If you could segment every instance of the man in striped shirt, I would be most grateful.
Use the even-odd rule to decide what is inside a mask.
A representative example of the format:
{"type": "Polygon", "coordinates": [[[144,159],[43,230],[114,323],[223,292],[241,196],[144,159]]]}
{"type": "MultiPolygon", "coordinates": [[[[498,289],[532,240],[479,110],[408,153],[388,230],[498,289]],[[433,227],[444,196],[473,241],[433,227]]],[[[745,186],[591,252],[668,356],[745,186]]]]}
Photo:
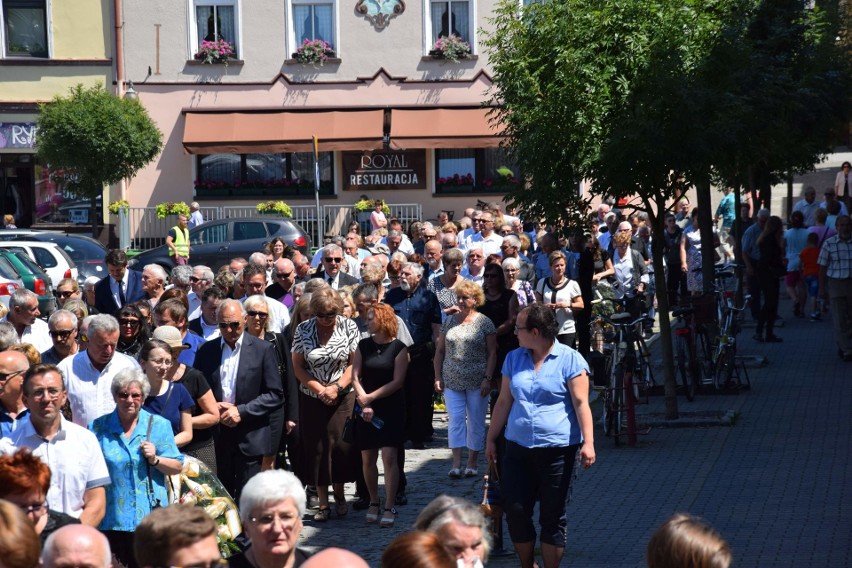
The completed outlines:
{"type": "Polygon", "coordinates": [[[842,215],[837,218],[836,225],[837,235],[827,239],[823,245],[818,258],[820,297],[830,300],[835,335],[840,355],[844,361],[852,361],[852,219],[848,216],[842,215]]]}

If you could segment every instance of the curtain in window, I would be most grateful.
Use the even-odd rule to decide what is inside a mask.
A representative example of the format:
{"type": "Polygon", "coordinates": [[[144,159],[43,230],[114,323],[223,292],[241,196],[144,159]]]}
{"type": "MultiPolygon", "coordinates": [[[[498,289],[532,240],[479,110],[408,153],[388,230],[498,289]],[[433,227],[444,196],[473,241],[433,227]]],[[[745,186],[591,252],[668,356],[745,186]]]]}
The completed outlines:
{"type": "Polygon", "coordinates": [[[227,41],[235,46],[236,29],[235,22],[235,12],[233,6],[206,6],[198,5],[196,8],[196,13],[197,35],[199,44],[203,41],[214,41],[220,39],[227,41]]]}
{"type": "Polygon", "coordinates": [[[6,53],[10,56],[27,56],[48,57],[46,22],[44,0],[5,0],[3,4],[5,17],[6,53]]]}
{"type": "Polygon", "coordinates": [[[470,2],[466,1],[438,2],[432,2],[431,7],[431,14],[432,36],[433,42],[442,37],[446,37],[452,34],[460,37],[466,41],[470,41],[469,36],[470,17],[469,16],[470,2]]]}
{"type": "Polygon", "coordinates": [[[305,39],[311,40],[318,39],[323,40],[333,45],[333,6],[330,4],[297,4],[293,6],[294,22],[294,28],[297,44],[303,43],[305,39]]]}

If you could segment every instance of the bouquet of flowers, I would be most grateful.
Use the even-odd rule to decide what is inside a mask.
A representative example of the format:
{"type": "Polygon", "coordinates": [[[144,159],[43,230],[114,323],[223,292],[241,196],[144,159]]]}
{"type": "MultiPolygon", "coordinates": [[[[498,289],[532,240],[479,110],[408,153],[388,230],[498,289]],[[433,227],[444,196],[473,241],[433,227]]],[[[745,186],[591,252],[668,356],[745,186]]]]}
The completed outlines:
{"type": "Polygon", "coordinates": [[[242,532],[242,526],[237,507],[230,495],[218,479],[202,461],[186,455],[182,472],[168,477],[168,489],[171,503],[187,503],[204,508],[205,512],[215,520],[218,526],[217,539],[221,555],[226,558],[240,550],[234,539],[242,532]]]}

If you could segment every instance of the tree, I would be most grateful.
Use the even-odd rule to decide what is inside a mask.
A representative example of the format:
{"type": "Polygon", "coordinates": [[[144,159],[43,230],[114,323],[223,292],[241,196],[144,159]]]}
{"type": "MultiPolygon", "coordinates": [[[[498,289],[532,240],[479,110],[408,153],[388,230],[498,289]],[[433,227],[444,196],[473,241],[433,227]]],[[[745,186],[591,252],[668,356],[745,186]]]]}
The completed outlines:
{"type": "Polygon", "coordinates": [[[159,154],[162,148],[162,135],[139,101],[115,97],[99,84],[86,90],[82,85],[73,86],[68,97],[57,96],[49,103],[41,105],[38,121],[37,150],[39,158],[53,170],[62,170],[67,189],[91,200],[90,216],[93,236],[97,237],[96,197],[102,193],[104,184],[112,184],[132,177],[159,154]]]}

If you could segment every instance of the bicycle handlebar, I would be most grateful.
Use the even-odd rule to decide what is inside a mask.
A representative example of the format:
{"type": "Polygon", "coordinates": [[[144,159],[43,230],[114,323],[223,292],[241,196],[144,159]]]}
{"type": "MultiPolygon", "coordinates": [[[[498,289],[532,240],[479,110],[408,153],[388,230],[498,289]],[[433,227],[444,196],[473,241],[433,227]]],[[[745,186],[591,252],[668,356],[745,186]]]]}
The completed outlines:
{"type": "MultiPolygon", "coordinates": [[[[636,325],[649,319],[647,315],[641,315],[631,322],[622,322],[600,315],[592,320],[592,324],[602,321],[615,327],[631,328],[636,326],[636,325]]],[[[624,312],[617,314],[613,314],[613,317],[619,319],[626,319],[618,316],[623,316],[630,317],[630,314],[624,312]]]]}

